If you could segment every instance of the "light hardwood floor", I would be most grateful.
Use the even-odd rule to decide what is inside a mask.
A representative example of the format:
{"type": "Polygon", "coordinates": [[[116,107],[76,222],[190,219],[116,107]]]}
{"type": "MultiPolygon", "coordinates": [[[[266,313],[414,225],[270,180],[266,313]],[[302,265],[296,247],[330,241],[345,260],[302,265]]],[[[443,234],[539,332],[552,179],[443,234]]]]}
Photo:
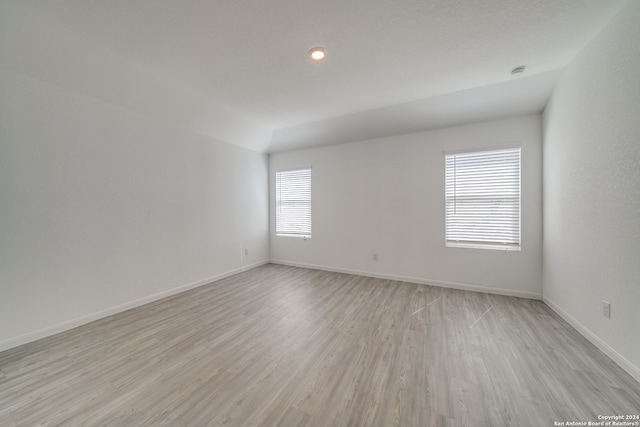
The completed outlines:
{"type": "Polygon", "coordinates": [[[640,385],[540,301],[514,298],[276,265],[265,266],[29,344],[0,353],[0,425],[147,426],[165,425],[210,426],[553,426],[555,421],[597,421],[598,415],[640,414],[640,385]]]}

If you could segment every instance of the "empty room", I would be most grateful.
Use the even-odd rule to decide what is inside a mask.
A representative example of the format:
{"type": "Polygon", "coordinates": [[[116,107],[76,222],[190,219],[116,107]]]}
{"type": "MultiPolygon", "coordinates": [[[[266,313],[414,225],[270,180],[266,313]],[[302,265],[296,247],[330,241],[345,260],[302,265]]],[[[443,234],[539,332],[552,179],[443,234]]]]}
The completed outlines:
{"type": "Polygon", "coordinates": [[[323,1],[117,0],[0,0],[0,426],[640,426],[640,0],[327,0],[323,1]]]}

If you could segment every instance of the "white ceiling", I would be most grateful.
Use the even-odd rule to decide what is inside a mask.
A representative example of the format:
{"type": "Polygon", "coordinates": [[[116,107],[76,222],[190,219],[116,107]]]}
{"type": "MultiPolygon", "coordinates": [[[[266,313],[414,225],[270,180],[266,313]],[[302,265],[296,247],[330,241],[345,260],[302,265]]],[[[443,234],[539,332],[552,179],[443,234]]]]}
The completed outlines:
{"type": "Polygon", "coordinates": [[[252,0],[221,1],[217,0],[2,0],[0,7],[0,66],[165,120],[180,127],[260,151],[276,151],[314,145],[331,144],[416,131],[509,115],[541,111],[562,68],[624,4],[624,0],[252,0]],[[323,63],[312,63],[306,53],[313,46],[323,46],[329,54],[323,63]],[[509,71],[519,65],[527,65],[526,73],[513,77],[509,71]]]}

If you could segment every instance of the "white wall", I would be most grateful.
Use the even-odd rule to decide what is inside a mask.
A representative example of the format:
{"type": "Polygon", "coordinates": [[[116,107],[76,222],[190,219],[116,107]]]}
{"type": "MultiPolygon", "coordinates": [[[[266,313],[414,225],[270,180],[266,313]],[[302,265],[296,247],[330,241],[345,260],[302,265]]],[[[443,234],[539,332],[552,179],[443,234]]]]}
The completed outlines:
{"type": "Polygon", "coordinates": [[[266,150],[271,138],[271,130],[232,110],[211,96],[193,88],[179,78],[142,64],[134,57],[127,57],[100,44],[95,39],[77,34],[48,14],[47,9],[37,2],[17,0],[1,0],[0,5],[0,68],[24,74],[40,80],[157,118],[178,128],[259,151],[266,150]]]}
{"type": "Polygon", "coordinates": [[[541,116],[531,115],[419,133],[333,146],[272,154],[270,158],[271,260],[277,262],[385,277],[536,298],[541,298],[541,185],[541,116]],[[492,147],[521,146],[523,159],[522,172],[522,252],[510,252],[444,247],[444,162],[443,151],[492,147]],[[312,165],[312,238],[306,240],[275,236],[275,185],[273,181],[275,171],[301,167],[312,165]],[[379,255],[378,262],[371,259],[374,252],[379,255]]]}
{"type": "Polygon", "coordinates": [[[11,347],[173,292],[182,287],[193,286],[268,260],[268,157],[249,150],[177,129],[135,112],[13,72],[0,69],[0,349],[11,347]],[[243,257],[242,247],[249,248],[249,257],[243,257]]]}
{"type": "Polygon", "coordinates": [[[544,113],[544,300],[573,325],[640,381],[640,198],[640,2],[631,1],[571,62],[565,70],[544,113]],[[602,316],[602,299],[611,302],[611,319],[602,316]]]}

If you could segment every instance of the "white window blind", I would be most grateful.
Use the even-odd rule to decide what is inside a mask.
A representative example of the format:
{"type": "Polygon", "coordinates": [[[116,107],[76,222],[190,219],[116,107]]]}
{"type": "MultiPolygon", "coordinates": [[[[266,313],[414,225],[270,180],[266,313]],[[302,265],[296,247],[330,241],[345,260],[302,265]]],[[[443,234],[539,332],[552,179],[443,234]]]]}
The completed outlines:
{"type": "Polygon", "coordinates": [[[281,236],[303,237],[306,238],[311,237],[311,168],[304,169],[276,172],[276,235],[281,236]]]}
{"type": "Polygon", "coordinates": [[[520,228],[521,196],[521,149],[517,148],[459,153],[445,153],[446,186],[445,190],[446,208],[446,245],[469,247],[511,250],[519,250],[521,238],[520,228]]]}

